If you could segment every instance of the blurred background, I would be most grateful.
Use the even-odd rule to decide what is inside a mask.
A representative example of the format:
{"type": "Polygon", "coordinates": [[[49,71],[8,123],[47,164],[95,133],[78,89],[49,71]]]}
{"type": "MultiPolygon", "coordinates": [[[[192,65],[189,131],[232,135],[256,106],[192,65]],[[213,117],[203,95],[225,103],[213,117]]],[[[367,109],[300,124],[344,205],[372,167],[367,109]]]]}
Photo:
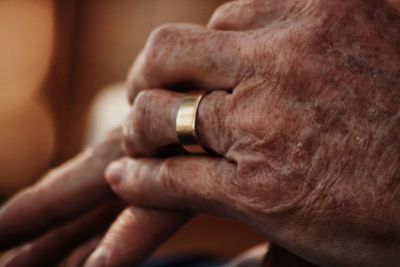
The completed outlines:
{"type": "MultiPolygon", "coordinates": [[[[112,1],[100,0],[74,1],[30,0],[1,0],[0,5],[0,155],[0,199],[3,201],[20,189],[35,182],[50,168],[59,164],[78,153],[83,147],[98,140],[108,130],[121,123],[128,109],[123,83],[126,75],[137,54],[143,46],[151,30],[162,23],[173,22],[187,22],[205,24],[216,7],[225,1],[218,0],[116,0],[112,1]]],[[[185,252],[207,253],[223,257],[230,257],[262,241],[260,237],[245,227],[232,222],[205,216],[201,216],[194,220],[177,235],[160,249],[158,253],[185,252]]]]}

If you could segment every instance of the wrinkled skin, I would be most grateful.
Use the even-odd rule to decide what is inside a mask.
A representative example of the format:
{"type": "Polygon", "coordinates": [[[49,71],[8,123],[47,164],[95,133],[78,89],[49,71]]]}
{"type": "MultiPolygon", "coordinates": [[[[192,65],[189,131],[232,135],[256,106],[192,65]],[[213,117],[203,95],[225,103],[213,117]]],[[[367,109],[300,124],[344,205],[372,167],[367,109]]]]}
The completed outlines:
{"type": "MultiPolygon", "coordinates": [[[[110,162],[122,156],[120,129],[108,135],[102,142],[86,150],[72,159],[49,172],[33,186],[24,189],[1,206],[0,213],[0,249],[2,253],[0,260],[0,267],[22,267],[63,266],[67,267],[90,266],[116,267],[135,266],[143,261],[166,239],[182,226],[191,216],[185,212],[178,212],[128,207],[113,195],[104,178],[104,170],[110,162]]],[[[311,266],[300,258],[277,246],[268,249],[264,246],[257,250],[243,255],[232,263],[229,267],[244,266],[249,267],[251,263],[258,263],[266,255],[266,266],[273,267],[284,265],[288,267],[311,266]]]]}
{"type": "Polygon", "coordinates": [[[216,11],[207,28],[191,25],[165,25],[155,31],[131,71],[128,82],[133,111],[125,127],[126,147],[136,159],[125,158],[112,164],[107,171],[108,180],[117,194],[133,204],[148,207],[200,211],[229,217],[245,222],[274,242],[318,265],[330,267],[347,266],[397,266],[400,249],[400,156],[400,14],[393,4],[384,1],[366,0],[279,0],[272,1],[243,0],[226,4],[216,11]],[[156,157],[163,149],[177,144],[174,118],[184,90],[198,88],[210,91],[201,102],[198,115],[198,136],[201,144],[215,153],[216,157],[200,156],[173,156],[161,159],[156,157]]]}

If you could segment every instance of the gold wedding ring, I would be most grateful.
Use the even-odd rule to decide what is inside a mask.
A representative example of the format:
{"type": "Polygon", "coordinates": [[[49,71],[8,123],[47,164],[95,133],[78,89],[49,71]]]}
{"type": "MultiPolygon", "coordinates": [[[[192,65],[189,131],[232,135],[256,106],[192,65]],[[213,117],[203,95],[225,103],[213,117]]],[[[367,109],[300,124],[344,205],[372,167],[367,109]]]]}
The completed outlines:
{"type": "Polygon", "coordinates": [[[182,101],[179,106],[176,117],[176,131],[178,139],[183,148],[188,152],[194,154],[200,154],[207,153],[203,147],[199,144],[196,129],[197,112],[202,99],[206,93],[205,91],[195,91],[187,94],[183,97],[182,101]]]}

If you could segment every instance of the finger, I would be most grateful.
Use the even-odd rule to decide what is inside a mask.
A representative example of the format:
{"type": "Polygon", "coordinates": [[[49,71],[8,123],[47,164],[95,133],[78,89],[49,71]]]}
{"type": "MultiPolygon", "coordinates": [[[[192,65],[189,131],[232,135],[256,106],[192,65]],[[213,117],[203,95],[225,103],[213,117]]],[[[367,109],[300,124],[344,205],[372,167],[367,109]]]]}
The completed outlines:
{"type": "Polygon", "coordinates": [[[106,267],[113,267],[136,266],[150,255],[154,250],[158,246],[167,238],[183,225],[188,219],[187,215],[180,214],[168,211],[150,210],[132,207],[125,210],[113,224],[109,231],[108,231],[100,244],[90,257],[84,267],[95,267],[99,266],[106,267]]]}
{"type": "Polygon", "coordinates": [[[208,24],[208,28],[229,31],[246,31],[261,28],[274,23],[272,22],[279,22],[283,21],[304,9],[306,3],[311,1],[278,0],[264,1],[266,0],[239,0],[226,3],[220,6],[213,14],[208,24]]]}
{"type": "MultiPolygon", "coordinates": [[[[189,210],[214,214],[221,216],[230,216],[229,212],[232,211],[232,204],[238,203],[237,199],[233,199],[233,193],[236,187],[235,175],[236,165],[223,159],[202,157],[173,157],[165,159],[136,159],[125,158],[111,164],[106,171],[106,177],[112,188],[117,195],[128,202],[141,206],[159,208],[170,209],[189,210]]],[[[235,207],[235,211],[241,208],[235,207]]]]}
{"type": "Polygon", "coordinates": [[[55,226],[82,213],[103,202],[112,198],[112,194],[104,179],[104,171],[109,162],[118,158],[122,155],[120,143],[120,131],[117,133],[113,134],[104,142],[97,146],[86,151],[67,163],[55,169],[45,176],[42,180],[32,187],[25,190],[18,194],[5,204],[0,210],[0,250],[12,247],[21,242],[30,239],[39,235],[50,228],[55,226]]]}
{"type": "MultiPolygon", "coordinates": [[[[264,257],[270,246],[270,244],[263,244],[255,247],[247,251],[246,251],[227,264],[222,267],[260,267],[262,264],[264,257]]],[[[285,266],[286,267],[285,265],[281,265],[281,266],[285,266]]]]}
{"type": "Polygon", "coordinates": [[[83,266],[83,265],[89,256],[96,248],[99,244],[101,240],[101,238],[99,237],[95,237],[90,240],[76,249],[69,255],[59,264],[58,263],[57,267],[79,267],[83,266]]]}
{"type": "MultiPolygon", "coordinates": [[[[158,154],[164,148],[174,144],[178,144],[178,138],[176,132],[176,114],[184,94],[163,90],[148,90],[140,93],[137,98],[128,118],[124,126],[124,135],[126,150],[133,156],[146,156],[158,154]]],[[[231,145],[231,137],[228,128],[230,124],[227,120],[228,113],[225,109],[229,107],[227,103],[229,99],[229,93],[225,91],[215,91],[204,96],[200,104],[197,116],[196,130],[199,141],[202,146],[223,156],[231,145]]]]}
{"type": "Polygon", "coordinates": [[[181,86],[186,86],[186,90],[198,88],[214,90],[219,89],[233,89],[239,82],[245,74],[243,65],[246,65],[246,60],[240,60],[245,57],[243,48],[244,42],[249,41],[235,33],[213,31],[199,26],[179,24],[175,25],[164,25],[154,31],[151,35],[144,49],[133,66],[128,77],[127,85],[129,93],[129,97],[131,104],[140,91],[155,88],[167,88],[181,86]]]}
{"type": "Polygon", "coordinates": [[[26,244],[12,252],[0,261],[0,266],[4,267],[8,266],[13,267],[53,266],[61,260],[71,251],[77,246],[103,231],[105,231],[108,226],[120,210],[120,203],[112,202],[114,203],[109,203],[82,217],[58,229],[52,231],[46,234],[42,237],[30,243],[26,244]]]}

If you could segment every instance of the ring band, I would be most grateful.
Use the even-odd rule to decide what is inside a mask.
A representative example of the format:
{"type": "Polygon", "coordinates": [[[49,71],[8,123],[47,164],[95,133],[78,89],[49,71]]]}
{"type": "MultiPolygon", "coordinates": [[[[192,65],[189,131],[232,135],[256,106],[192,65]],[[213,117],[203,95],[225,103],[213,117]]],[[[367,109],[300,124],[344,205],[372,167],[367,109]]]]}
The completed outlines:
{"type": "Polygon", "coordinates": [[[198,108],[202,99],[206,93],[205,91],[195,91],[187,94],[183,97],[182,101],[179,106],[176,117],[176,131],[178,139],[183,148],[188,152],[194,154],[202,154],[207,153],[203,147],[199,144],[196,129],[196,124],[197,114],[198,108]]]}

